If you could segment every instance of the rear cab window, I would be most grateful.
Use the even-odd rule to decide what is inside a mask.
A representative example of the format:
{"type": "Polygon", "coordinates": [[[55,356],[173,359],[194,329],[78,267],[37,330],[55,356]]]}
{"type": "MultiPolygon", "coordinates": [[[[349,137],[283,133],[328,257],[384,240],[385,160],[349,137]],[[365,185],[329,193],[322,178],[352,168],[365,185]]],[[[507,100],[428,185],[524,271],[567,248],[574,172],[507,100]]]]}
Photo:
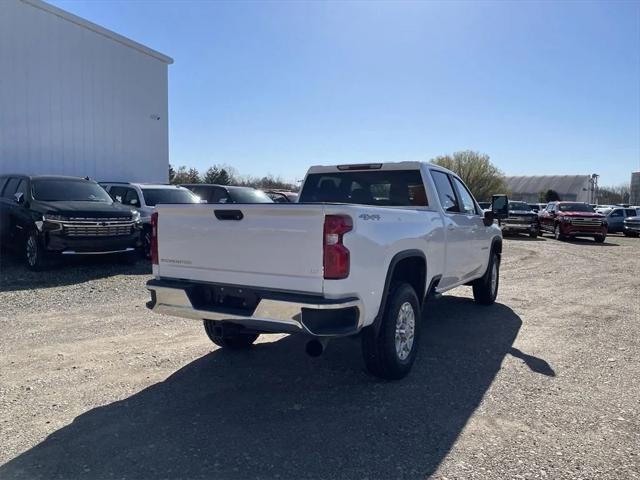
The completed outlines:
{"type": "Polygon", "coordinates": [[[358,170],[356,171],[343,171],[309,174],[306,179],[299,197],[298,203],[344,203],[379,206],[428,207],[428,201],[421,175],[420,170],[358,170]]]}

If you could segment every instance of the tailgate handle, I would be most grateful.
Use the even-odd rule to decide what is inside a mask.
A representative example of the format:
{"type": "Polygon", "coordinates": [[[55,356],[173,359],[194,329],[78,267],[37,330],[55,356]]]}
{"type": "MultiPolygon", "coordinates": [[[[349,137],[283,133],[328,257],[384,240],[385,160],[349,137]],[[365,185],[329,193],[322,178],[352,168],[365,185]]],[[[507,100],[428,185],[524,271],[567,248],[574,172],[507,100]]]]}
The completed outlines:
{"type": "Polygon", "coordinates": [[[214,212],[217,219],[220,220],[234,220],[238,221],[243,219],[243,213],[239,210],[215,210],[214,212]]]}

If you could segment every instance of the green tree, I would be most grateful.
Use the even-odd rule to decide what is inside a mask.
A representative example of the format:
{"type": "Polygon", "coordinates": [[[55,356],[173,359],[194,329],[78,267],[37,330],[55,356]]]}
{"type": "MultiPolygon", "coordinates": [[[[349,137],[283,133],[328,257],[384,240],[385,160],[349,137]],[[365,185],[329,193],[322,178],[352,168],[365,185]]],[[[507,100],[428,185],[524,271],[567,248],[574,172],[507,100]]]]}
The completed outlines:
{"type": "Polygon", "coordinates": [[[488,155],[473,151],[468,150],[453,153],[453,155],[438,156],[430,162],[456,172],[471,191],[476,199],[482,201],[489,201],[494,194],[508,193],[508,189],[504,178],[504,174],[491,162],[488,155]]]}
{"type": "Polygon", "coordinates": [[[217,166],[213,166],[208,168],[203,177],[203,183],[210,184],[216,184],[218,178],[220,174],[220,170],[217,166]]]}
{"type": "Polygon", "coordinates": [[[559,201],[561,200],[560,196],[555,190],[551,189],[547,190],[544,197],[546,202],[550,202],[559,201]]]}
{"type": "Polygon", "coordinates": [[[169,163],[168,170],[169,183],[174,183],[174,180],[176,173],[172,165],[170,164],[169,163]]]}
{"type": "Polygon", "coordinates": [[[232,182],[232,178],[225,168],[221,168],[216,183],[220,185],[230,185],[232,182]]]}
{"type": "Polygon", "coordinates": [[[170,182],[173,184],[182,184],[201,183],[200,175],[197,169],[193,168],[189,168],[188,170],[186,166],[180,166],[175,172],[174,179],[170,182]]]}

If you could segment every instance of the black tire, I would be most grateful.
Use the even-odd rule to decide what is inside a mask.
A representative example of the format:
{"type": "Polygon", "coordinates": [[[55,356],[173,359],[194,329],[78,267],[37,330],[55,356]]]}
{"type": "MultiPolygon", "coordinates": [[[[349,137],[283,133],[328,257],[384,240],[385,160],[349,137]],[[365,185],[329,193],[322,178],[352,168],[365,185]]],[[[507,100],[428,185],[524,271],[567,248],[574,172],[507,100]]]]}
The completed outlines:
{"type": "Polygon", "coordinates": [[[43,247],[41,239],[36,230],[30,230],[26,236],[22,252],[23,257],[27,268],[33,271],[40,271],[47,267],[46,253],[43,247]]]}
{"type": "Polygon", "coordinates": [[[145,227],[142,232],[142,246],[140,252],[140,257],[147,259],[151,259],[151,229],[145,227]]]}
{"type": "Polygon", "coordinates": [[[362,352],[366,368],[374,376],[388,380],[397,380],[406,376],[410,371],[415,360],[418,350],[420,334],[421,312],[418,298],[413,288],[408,283],[399,283],[392,286],[388,296],[384,312],[378,330],[373,326],[366,327],[362,335],[362,352]],[[413,335],[411,341],[401,335],[405,333],[413,327],[413,335]],[[408,322],[403,330],[397,322],[408,322]],[[396,335],[400,338],[398,347],[396,343],[396,335]],[[409,317],[413,315],[413,326],[409,317]],[[399,347],[402,352],[397,352],[399,347]]]}
{"type": "Polygon", "coordinates": [[[557,240],[562,241],[566,238],[565,237],[561,232],[559,223],[556,223],[554,227],[554,238],[557,240]]]}
{"type": "Polygon", "coordinates": [[[636,238],[640,235],[638,233],[634,232],[623,231],[624,236],[635,238],[636,238]]]}
{"type": "Polygon", "coordinates": [[[215,344],[221,347],[236,350],[250,348],[260,335],[258,334],[236,333],[216,335],[215,322],[211,320],[203,320],[205,331],[210,340],[215,344]]]}
{"type": "Polygon", "coordinates": [[[498,254],[494,251],[492,251],[488,266],[484,275],[480,278],[474,281],[472,285],[474,298],[475,302],[482,305],[491,305],[496,301],[499,285],[499,274],[500,262],[498,254]],[[495,267],[495,282],[493,281],[494,271],[495,267]]]}
{"type": "Polygon", "coordinates": [[[606,239],[606,235],[597,235],[595,236],[594,237],[594,241],[597,243],[604,243],[606,239]]]}
{"type": "Polygon", "coordinates": [[[530,232],[529,233],[529,237],[535,239],[538,237],[538,232],[536,231],[532,231],[530,232]]]}

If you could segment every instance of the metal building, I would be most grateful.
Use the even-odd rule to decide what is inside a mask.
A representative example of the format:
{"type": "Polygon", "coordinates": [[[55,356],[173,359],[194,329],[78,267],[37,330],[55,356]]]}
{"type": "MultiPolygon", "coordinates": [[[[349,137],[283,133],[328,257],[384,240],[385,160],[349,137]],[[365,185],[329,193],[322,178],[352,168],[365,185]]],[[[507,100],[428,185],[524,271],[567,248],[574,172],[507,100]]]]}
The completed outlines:
{"type": "Polygon", "coordinates": [[[39,0],[0,0],[0,173],[57,174],[89,176],[98,180],[164,182],[168,181],[168,110],[167,71],[172,59],[147,47],[39,0]]]}
{"type": "Polygon", "coordinates": [[[631,174],[630,193],[630,204],[635,205],[640,205],[640,172],[634,172],[631,174]]]}
{"type": "Polygon", "coordinates": [[[526,176],[510,176],[504,177],[510,192],[510,198],[517,200],[522,200],[533,203],[539,201],[541,192],[545,192],[549,190],[553,190],[557,192],[562,200],[595,203],[595,193],[597,190],[597,175],[592,175],[526,176]]]}

